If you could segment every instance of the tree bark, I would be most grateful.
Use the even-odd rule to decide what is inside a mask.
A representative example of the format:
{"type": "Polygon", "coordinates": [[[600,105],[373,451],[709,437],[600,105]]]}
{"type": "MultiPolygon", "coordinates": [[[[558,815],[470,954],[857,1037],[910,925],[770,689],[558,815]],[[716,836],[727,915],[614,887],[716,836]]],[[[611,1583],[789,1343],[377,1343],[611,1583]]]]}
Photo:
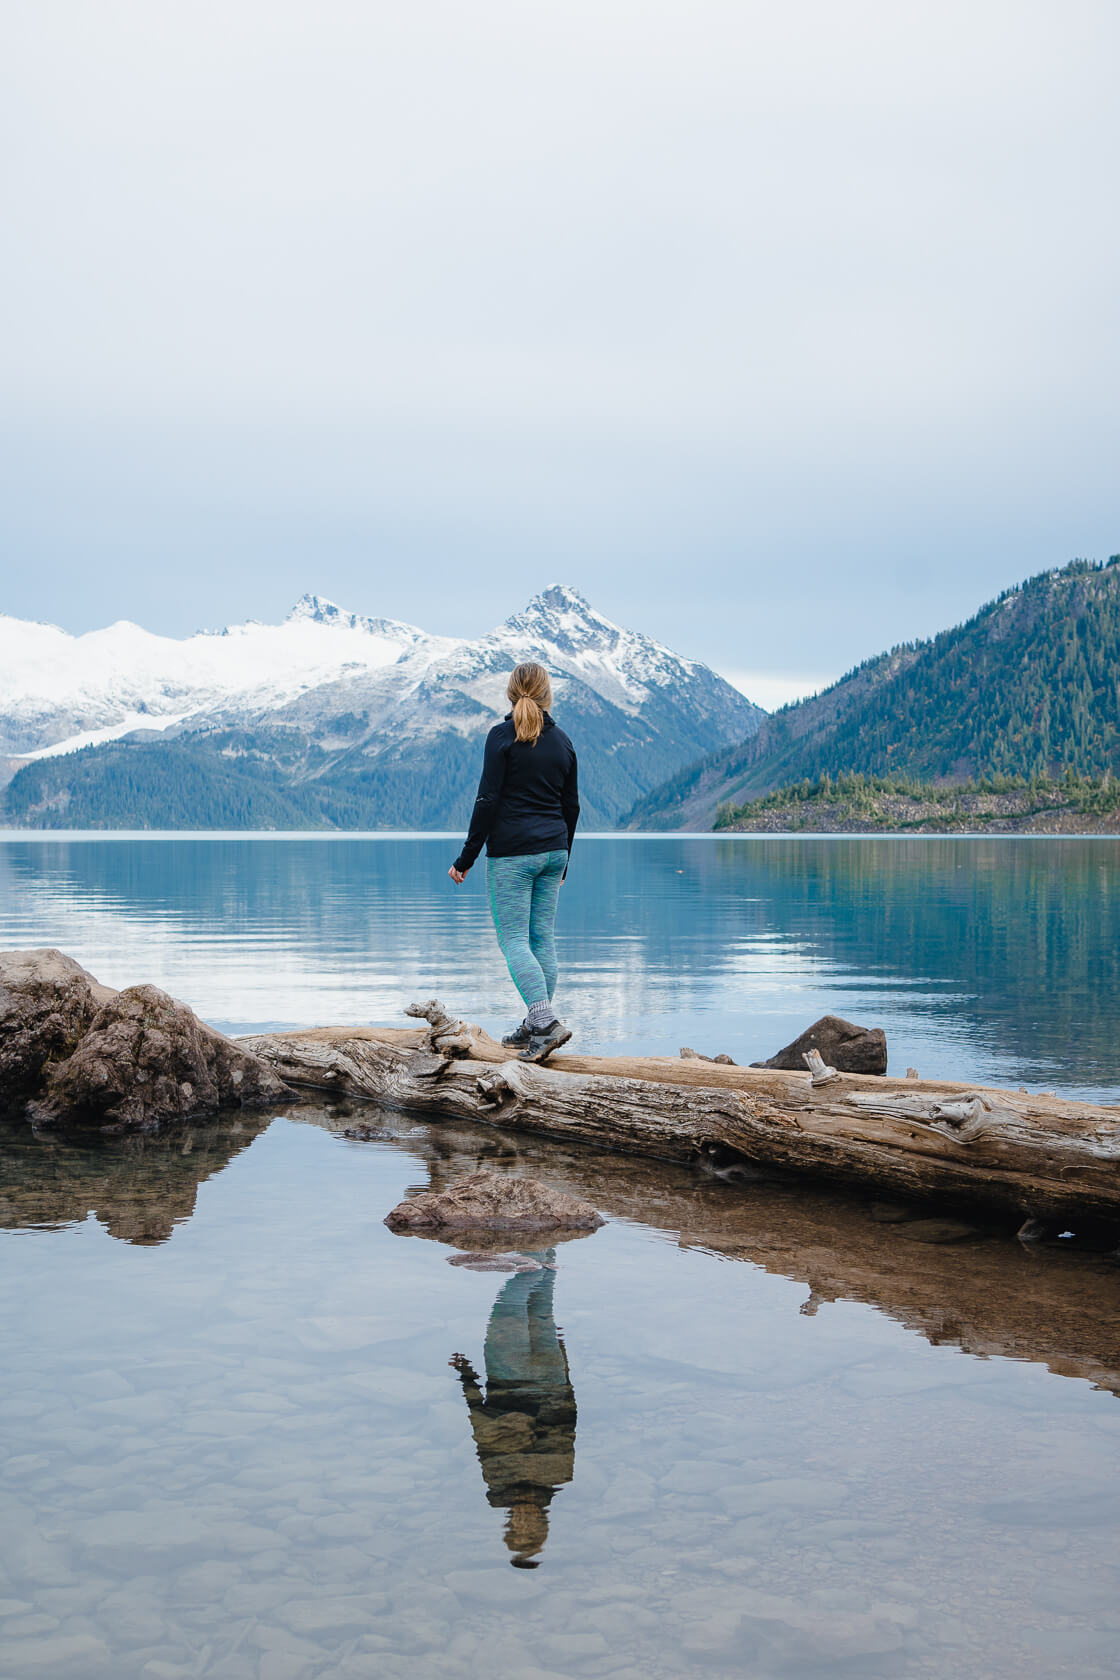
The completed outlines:
{"type": "Polygon", "coordinates": [[[1024,1218],[1120,1220],[1120,1112],[1100,1106],[956,1083],[842,1074],[814,1087],[805,1074],[713,1064],[690,1059],[556,1056],[546,1066],[522,1062],[478,1028],[449,1018],[433,1001],[428,1029],[323,1028],[245,1038],[238,1042],[271,1066],[286,1083],[344,1092],[422,1114],[454,1117],[554,1136],[605,1150],[685,1162],[720,1153],[825,1180],[864,1183],[902,1196],[1004,1208],[1024,1218]]]}

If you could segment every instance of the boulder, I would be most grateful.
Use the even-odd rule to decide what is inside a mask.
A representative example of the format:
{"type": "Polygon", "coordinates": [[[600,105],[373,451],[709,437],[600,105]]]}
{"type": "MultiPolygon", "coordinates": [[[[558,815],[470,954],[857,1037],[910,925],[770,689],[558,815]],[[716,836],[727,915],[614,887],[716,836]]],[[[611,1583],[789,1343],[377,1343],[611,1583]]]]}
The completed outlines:
{"type": "Polygon", "coordinates": [[[37,1124],[69,1118],[96,1122],[114,1129],[150,1130],[164,1123],[204,1117],[229,1106],[252,1106],[285,1099],[289,1094],[281,1079],[262,1061],[201,1022],[188,1007],[152,985],[138,985],[114,994],[97,1010],[70,1056],[48,1066],[41,1097],[28,1106],[37,1124]]]}
{"type": "Polygon", "coordinates": [[[46,1068],[72,1055],[100,1007],[116,996],[109,988],[103,987],[78,963],[53,947],[0,952],[0,1110],[20,1110],[40,1089],[46,1068]]]}
{"type": "Polygon", "coordinates": [[[397,1205],[385,1219],[385,1224],[395,1232],[455,1231],[553,1232],[596,1229],[606,1221],[590,1203],[533,1179],[476,1171],[459,1180],[442,1191],[422,1193],[397,1205]]]}
{"type": "Polygon", "coordinates": [[[887,1049],[885,1033],[881,1028],[865,1028],[833,1015],[826,1015],[818,1020],[797,1038],[766,1061],[754,1062],[751,1066],[802,1072],[806,1071],[805,1054],[816,1049],[826,1064],[840,1072],[885,1075],[887,1071],[887,1049]]]}

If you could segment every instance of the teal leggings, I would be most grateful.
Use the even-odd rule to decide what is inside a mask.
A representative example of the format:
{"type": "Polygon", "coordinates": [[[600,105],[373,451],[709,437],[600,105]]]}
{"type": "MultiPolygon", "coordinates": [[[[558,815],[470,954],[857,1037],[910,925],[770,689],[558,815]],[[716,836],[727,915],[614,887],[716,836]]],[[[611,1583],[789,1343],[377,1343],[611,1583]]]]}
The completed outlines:
{"type": "Polygon", "coordinates": [[[553,998],[558,972],[554,927],[559,887],[569,858],[566,849],[539,854],[487,859],[487,882],[490,905],[498,941],[515,984],[527,1008],[553,998]]]}

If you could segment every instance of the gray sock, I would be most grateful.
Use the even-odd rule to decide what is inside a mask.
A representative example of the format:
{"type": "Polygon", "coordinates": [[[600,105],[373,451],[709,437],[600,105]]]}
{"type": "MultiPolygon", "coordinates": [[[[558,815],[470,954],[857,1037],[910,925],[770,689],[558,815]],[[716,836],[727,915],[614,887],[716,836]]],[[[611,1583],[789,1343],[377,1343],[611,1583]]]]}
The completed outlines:
{"type": "Polygon", "coordinates": [[[526,1022],[532,1032],[537,1033],[544,1033],[556,1019],[555,1013],[549,1000],[545,1000],[534,1004],[527,1011],[526,1022]]]}

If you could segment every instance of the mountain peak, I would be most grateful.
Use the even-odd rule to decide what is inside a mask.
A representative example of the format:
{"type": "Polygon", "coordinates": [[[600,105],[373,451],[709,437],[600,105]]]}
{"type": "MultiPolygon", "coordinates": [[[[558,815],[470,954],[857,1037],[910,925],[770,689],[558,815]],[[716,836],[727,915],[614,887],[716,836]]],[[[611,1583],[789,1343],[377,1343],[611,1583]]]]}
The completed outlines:
{"type": "Polygon", "coordinates": [[[553,584],[532,598],[523,611],[508,618],[501,630],[519,637],[541,638],[565,652],[576,653],[590,648],[613,648],[624,634],[619,627],[598,613],[577,590],[565,584],[553,584]]]}
{"type": "Polygon", "coordinates": [[[392,643],[403,649],[413,647],[426,640],[425,634],[415,626],[398,621],[372,617],[348,611],[329,599],[313,593],[305,593],[294,606],[284,622],[288,625],[306,623],[320,624],[334,629],[360,632],[365,636],[392,643]]]}
{"type": "Polygon", "coordinates": [[[528,605],[527,612],[537,608],[552,611],[572,612],[589,617],[597,617],[586,598],[572,586],[558,583],[549,586],[532,599],[528,605]]]}
{"type": "Polygon", "coordinates": [[[339,622],[352,623],[354,615],[346,612],[335,603],[327,598],[309,592],[302,595],[287,616],[287,622],[311,621],[325,623],[339,622]]]}

